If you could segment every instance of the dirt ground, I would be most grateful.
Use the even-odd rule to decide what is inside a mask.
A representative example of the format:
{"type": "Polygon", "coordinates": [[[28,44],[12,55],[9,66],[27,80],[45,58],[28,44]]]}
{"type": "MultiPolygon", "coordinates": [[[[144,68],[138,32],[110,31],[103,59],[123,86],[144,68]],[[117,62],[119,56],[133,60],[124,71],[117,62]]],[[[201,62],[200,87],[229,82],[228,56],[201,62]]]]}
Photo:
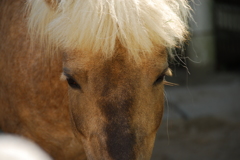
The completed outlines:
{"type": "Polygon", "coordinates": [[[209,77],[207,81],[192,85],[183,85],[179,87],[170,88],[166,87],[167,104],[166,102],[165,112],[162,124],[158,132],[151,160],[240,160],[240,78],[239,74],[230,75],[222,74],[209,77]]]}
{"type": "Polygon", "coordinates": [[[169,120],[168,125],[166,121],[163,122],[161,127],[156,138],[155,146],[151,160],[240,160],[240,123],[235,123],[227,122],[224,120],[213,117],[201,117],[203,118],[198,118],[187,121],[173,121],[169,120]]]}

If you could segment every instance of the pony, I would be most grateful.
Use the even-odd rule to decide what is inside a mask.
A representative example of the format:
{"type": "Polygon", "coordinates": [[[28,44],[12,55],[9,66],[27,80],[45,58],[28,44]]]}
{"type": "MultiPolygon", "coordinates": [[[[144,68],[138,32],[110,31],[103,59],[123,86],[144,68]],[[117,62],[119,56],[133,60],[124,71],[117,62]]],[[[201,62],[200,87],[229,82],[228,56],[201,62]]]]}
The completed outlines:
{"type": "Polygon", "coordinates": [[[169,83],[165,81],[165,76],[171,76],[171,71],[167,61],[175,57],[172,51],[176,47],[180,48],[188,38],[188,27],[187,22],[190,10],[187,0],[16,0],[0,0],[0,91],[0,127],[4,132],[18,134],[34,141],[56,160],[97,160],[101,159],[108,160],[143,160],[150,159],[156,134],[161,122],[164,103],[164,85],[169,83]]]}
{"type": "Polygon", "coordinates": [[[1,159],[8,160],[52,160],[41,148],[29,140],[23,137],[18,136],[14,135],[6,134],[0,134],[0,155],[1,159]]]}

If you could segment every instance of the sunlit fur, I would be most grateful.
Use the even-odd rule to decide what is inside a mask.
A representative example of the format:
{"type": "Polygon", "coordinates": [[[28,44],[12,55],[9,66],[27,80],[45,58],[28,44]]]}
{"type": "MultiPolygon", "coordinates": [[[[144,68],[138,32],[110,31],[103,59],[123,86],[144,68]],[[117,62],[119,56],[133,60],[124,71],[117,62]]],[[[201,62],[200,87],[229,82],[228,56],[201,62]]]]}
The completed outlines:
{"type": "MultiPolygon", "coordinates": [[[[43,46],[51,50],[57,46],[66,50],[78,50],[85,54],[98,53],[104,54],[107,58],[113,55],[116,46],[120,45],[127,49],[128,53],[134,57],[138,57],[140,53],[145,55],[153,52],[158,49],[159,46],[164,46],[167,48],[172,48],[178,46],[186,40],[187,34],[187,25],[186,21],[189,15],[190,8],[188,5],[186,0],[61,0],[57,6],[53,4],[50,8],[44,0],[28,0],[29,18],[28,22],[30,33],[33,37],[37,38],[43,46]]],[[[46,52],[51,54],[53,52],[46,52]]]]}

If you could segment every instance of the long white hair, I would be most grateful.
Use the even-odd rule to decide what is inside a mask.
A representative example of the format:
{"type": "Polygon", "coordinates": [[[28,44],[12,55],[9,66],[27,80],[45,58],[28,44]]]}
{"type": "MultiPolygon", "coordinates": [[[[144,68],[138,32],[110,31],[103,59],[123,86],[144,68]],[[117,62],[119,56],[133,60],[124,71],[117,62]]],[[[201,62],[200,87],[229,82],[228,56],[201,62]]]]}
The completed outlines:
{"type": "Polygon", "coordinates": [[[188,33],[188,29],[187,20],[189,16],[190,8],[186,0],[54,0],[56,5],[50,5],[44,0],[28,0],[29,15],[28,22],[29,31],[32,36],[40,40],[41,44],[48,48],[59,47],[68,50],[78,50],[82,53],[90,54],[91,53],[99,53],[103,54],[107,57],[111,57],[113,55],[116,46],[120,45],[125,48],[128,53],[136,58],[140,53],[149,54],[154,52],[160,47],[173,48],[181,44],[186,40],[188,33]]]}

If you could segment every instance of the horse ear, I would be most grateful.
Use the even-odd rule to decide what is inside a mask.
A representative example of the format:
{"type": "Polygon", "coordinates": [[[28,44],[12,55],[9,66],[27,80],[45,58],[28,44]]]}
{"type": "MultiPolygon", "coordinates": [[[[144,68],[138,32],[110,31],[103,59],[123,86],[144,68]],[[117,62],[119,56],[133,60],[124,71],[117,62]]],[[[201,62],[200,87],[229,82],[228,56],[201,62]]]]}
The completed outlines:
{"type": "Polygon", "coordinates": [[[50,5],[50,7],[54,9],[55,8],[57,7],[61,0],[45,0],[46,3],[50,5]]]}

